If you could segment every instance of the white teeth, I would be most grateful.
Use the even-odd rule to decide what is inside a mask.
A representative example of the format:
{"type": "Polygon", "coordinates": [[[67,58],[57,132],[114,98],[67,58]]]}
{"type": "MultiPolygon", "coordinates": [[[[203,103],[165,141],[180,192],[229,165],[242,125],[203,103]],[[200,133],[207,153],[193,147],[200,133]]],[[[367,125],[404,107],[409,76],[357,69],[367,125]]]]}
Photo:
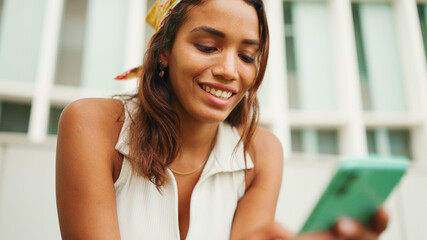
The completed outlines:
{"type": "Polygon", "coordinates": [[[224,90],[217,90],[208,86],[202,85],[202,88],[207,92],[217,97],[225,100],[231,97],[232,93],[233,92],[222,91],[224,90]]]}

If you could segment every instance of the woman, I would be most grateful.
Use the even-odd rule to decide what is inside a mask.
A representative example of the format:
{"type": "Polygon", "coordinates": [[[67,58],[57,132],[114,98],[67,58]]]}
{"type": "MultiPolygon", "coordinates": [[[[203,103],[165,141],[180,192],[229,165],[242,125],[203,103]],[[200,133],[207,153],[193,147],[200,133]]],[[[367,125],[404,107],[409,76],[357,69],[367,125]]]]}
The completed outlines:
{"type": "MultiPolygon", "coordinates": [[[[152,39],[144,60],[144,66],[137,71],[140,81],[137,95],[121,99],[86,99],[77,101],[67,106],[61,117],[59,126],[57,156],[57,201],[61,232],[63,239],[287,239],[291,237],[288,231],[273,221],[282,176],[282,152],[280,143],[270,132],[257,126],[258,108],[256,94],[264,75],[268,54],[268,29],[262,0],[158,0],[146,19],[157,31],[152,39]]],[[[352,230],[357,236],[351,239],[370,239],[383,229],[386,219],[380,219],[375,222],[377,229],[372,229],[347,221],[344,226],[356,227],[352,230]]],[[[299,237],[303,239],[331,239],[346,236],[338,223],[336,231],[328,231],[299,237]]]]}

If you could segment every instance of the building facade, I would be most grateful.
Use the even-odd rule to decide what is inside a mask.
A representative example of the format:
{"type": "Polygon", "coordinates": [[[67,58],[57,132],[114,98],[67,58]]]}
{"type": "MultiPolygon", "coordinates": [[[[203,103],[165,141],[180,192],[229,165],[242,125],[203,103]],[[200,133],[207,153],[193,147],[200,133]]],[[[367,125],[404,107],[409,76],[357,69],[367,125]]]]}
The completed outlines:
{"type": "MultiPolygon", "coordinates": [[[[390,225],[382,239],[422,239],[427,233],[424,217],[427,213],[427,96],[427,0],[297,0],[293,1],[265,0],[271,35],[270,58],[265,80],[260,90],[261,112],[261,124],[274,132],[282,142],[285,155],[284,178],[276,218],[294,231],[298,231],[328,181],[339,159],[344,156],[363,157],[371,155],[392,156],[406,156],[410,162],[408,173],[385,204],[391,215],[390,225]]],[[[0,0],[0,239],[60,239],[55,203],[54,180],[56,131],[59,115],[67,104],[77,99],[87,97],[110,97],[114,94],[134,92],[136,81],[114,81],[113,77],[124,70],[140,64],[146,46],[153,31],[144,21],[145,13],[154,0],[0,0]]]]}

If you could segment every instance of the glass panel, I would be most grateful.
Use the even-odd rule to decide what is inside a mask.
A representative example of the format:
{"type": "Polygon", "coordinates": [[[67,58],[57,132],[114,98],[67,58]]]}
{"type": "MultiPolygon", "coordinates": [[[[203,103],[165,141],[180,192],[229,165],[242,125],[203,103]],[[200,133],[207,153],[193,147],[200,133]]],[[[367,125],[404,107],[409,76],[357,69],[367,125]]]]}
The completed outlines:
{"type": "Polygon", "coordinates": [[[65,3],[64,15],[62,25],[61,36],[59,45],[59,49],[55,83],[65,85],[77,86],[80,84],[83,53],[84,38],[86,22],[87,0],[67,0],[65,3]]]}
{"type": "Polygon", "coordinates": [[[366,61],[365,51],[363,43],[363,39],[361,27],[360,17],[359,13],[358,4],[354,3],[353,2],[352,7],[353,20],[354,25],[357,55],[358,59],[358,63],[360,79],[361,88],[362,100],[363,109],[368,110],[372,109],[370,96],[369,89],[368,75],[366,61]]]}
{"type": "Polygon", "coordinates": [[[49,119],[48,130],[48,134],[57,134],[57,130],[59,121],[59,118],[64,108],[65,107],[51,107],[50,110],[49,119]]]}
{"type": "Polygon", "coordinates": [[[300,152],[312,154],[339,154],[338,131],[334,129],[330,130],[322,129],[323,130],[315,129],[291,129],[291,142],[292,152],[300,152]]]}
{"type": "Polygon", "coordinates": [[[45,6],[45,0],[11,0],[3,2],[1,19],[0,48],[0,79],[4,80],[26,82],[34,82],[38,65],[42,31],[43,25],[45,6]]]}
{"type": "Polygon", "coordinates": [[[294,109],[299,108],[299,102],[297,74],[295,48],[292,19],[293,18],[292,13],[292,2],[284,2],[283,5],[284,16],[285,32],[285,40],[286,62],[287,74],[288,100],[289,108],[294,109]]]}
{"type": "Polygon", "coordinates": [[[389,143],[392,156],[393,155],[401,156],[405,156],[409,159],[413,158],[412,157],[411,149],[410,134],[408,130],[390,130],[388,134],[389,134],[389,143]]]}
{"type": "Polygon", "coordinates": [[[336,130],[320,130],[317,132],[318,142],[318,147],[319,153],[326,154],[338,154],[339,150],[338,143],[338,134],[336,130]]]}
{"type": "Polygon", "coordinates": [[[291,108],[296,108],[310,110],[336,110],[335,85],[332,75],[331,53],[328,8],[325,2],[302,2],[288,2],[284,3],[285,39],[288,76],[289,100],[291,108]]]}
{"type": "Polygon", "coordinates": [[[368,149],[369,154],[375,154],[379,153],[377,151],[376,141],[376,137],[375,133],[377,133],[373,130],[368,130],[366,133],[367,137],[367,141],[368,149]]]}
{"type": "Polygon", "coordinates": [[[84,43],[83,63],[81,84],[84,88],[93,89],[115,90],[121,86],[121,82],[112,80],[114,77],[124,71],[123,64],[125,43],[128,0],[91,0],[88,2],[87,15],[87,22],[84,43]]]}
{"type": "Polygon", "coordinates": [[[406,111],[406,101],[400,61],[392,7],[389,3],[360,3],[358,4],[353,4],[353,13],[357,47],[358,49],[359,67],[361,79],[362,96],[364,97],[364,108],[368,110],[385,111],[406,111]]]}
{"type": "Polygon", "coordinates": [[[3,0],[0,0],[0,33],[1,31],[1,26],[2,18],[3,4],[3,0]]]}
{"type": "Polygon", "coordinates": [[[291,143],[292,151],[295,152],[304,152],[303,145],[302,132],[301,130],[297,130],[293,129],[292,131],[291,129],[291,143]]]}
{"type": "Polygon", "coordinates": [[[25,133],[28,132],[29,121],[31,106],[29,103],[18,103],[14,102],[0,101],[0,131],[9,132],[21,132],[25,133]]]}
{"type": "Polygon", "coordinates": [[[379,129],[372,129],[367,131],[367,136],[368,150],[370,154],[375,154],[387,156],[388,155],[405,156],[409,159],[413,158],[412,157],[411,144],[410,131],[406,129],[401,130],[379,129]]]}
{"type": "Polygon", "coordinates": [[[423,38],[425,53],[427,59],[427,4],[419,4],[418,7],[418,11],[420,22],[421,30],[423,38]]]}

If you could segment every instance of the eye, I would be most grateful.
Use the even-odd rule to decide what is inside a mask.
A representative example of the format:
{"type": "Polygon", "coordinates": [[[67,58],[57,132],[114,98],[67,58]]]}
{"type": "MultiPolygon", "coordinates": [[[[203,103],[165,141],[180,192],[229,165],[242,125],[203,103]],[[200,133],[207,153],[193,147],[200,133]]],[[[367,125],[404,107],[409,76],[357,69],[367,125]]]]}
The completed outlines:
{"type": "Polygon", "coordinates": [[[204,46],[200,45],[196,45],[197,49],[198,49],[203,52],[207,53],[211,53],[217,50],[215,47],[204,46]]]}
{"type": "Polygon", "coordinates": [[[250,63],[254,63],[255,60],[253,60],[255,59],[242,54],[239,54],[239,57],[245,62],[250,63]]]}

